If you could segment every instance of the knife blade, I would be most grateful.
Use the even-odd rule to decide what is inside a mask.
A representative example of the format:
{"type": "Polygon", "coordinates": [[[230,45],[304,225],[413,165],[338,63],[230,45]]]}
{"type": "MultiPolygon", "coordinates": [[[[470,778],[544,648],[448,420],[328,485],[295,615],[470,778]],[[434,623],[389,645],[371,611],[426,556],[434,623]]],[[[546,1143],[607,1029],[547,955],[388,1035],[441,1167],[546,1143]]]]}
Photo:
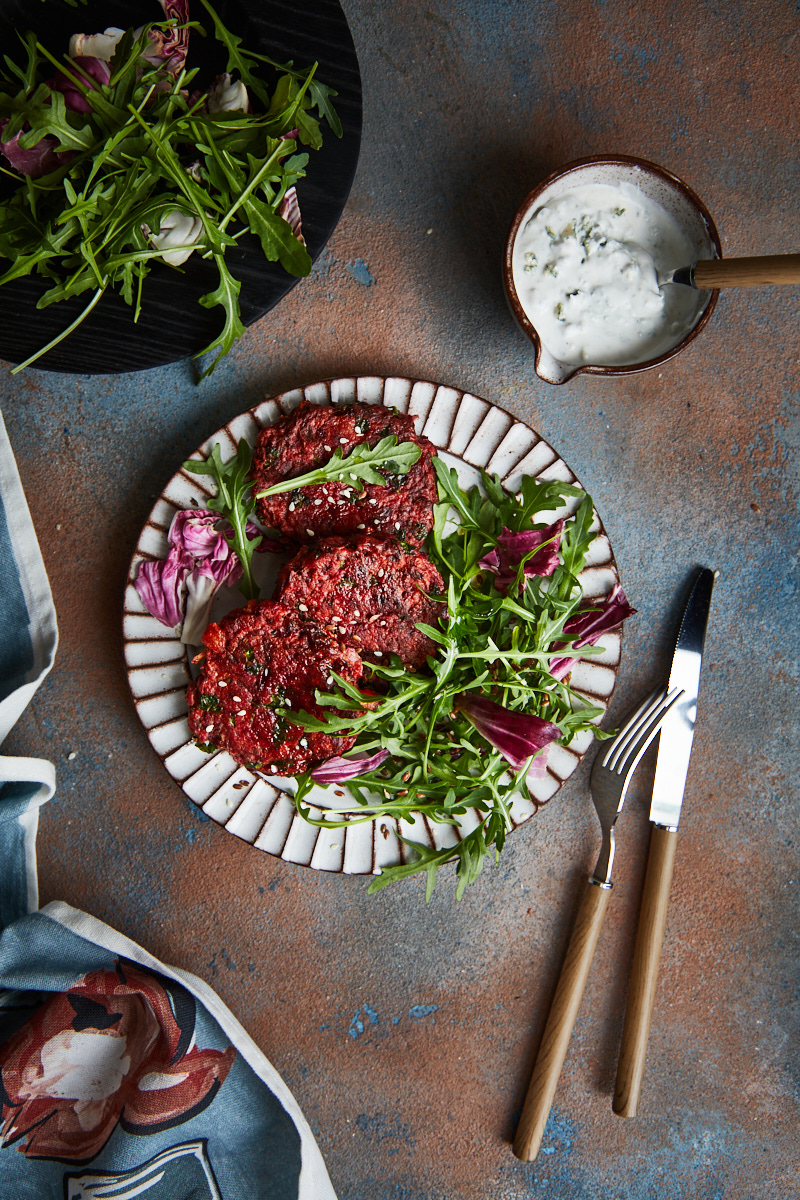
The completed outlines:
{"type": "Polygon", "coordinates": [[[634,1117],[638,1109],[668,905],[677,840],[677,832],[686,784],[696,721],[703,650],[716,572],[704,567],[697,576],[684,612],[673,657],[668,686],[682,688],[685,694],[673,707],[662,725],[650,813],[651,830],[650,843],[613,1104],[613,1111],[619,1116],[634,1117]]]}

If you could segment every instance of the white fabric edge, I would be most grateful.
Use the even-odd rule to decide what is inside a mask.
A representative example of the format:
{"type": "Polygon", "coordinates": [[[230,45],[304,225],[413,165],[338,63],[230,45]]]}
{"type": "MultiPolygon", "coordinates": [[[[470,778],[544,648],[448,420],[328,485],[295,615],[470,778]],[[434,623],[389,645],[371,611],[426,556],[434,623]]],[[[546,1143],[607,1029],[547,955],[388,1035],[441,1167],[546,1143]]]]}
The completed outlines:
{"type": "Polygon", "coordinates": [[[19,823],[23,827],[27,890],[28,913],[37,912],[39,905],[38,864],[36,849],[36,843],[39,820],[39,808],[51,795],[45,795],[40,799],[38,794],[32,799],[31,806],[19,819],[19,823]]]}
{"type": "Polygon", "coordinates": [[[99,920],[61,901],[53,901],[40,910],[42,914],[62,925],[75,934],[118,955],[174,979],[183,985],[204,1005],[251,1068],[278,1098],[297,1126],[301,1137],[301,1173],[298,1200],[337,1200],[320,1150],[303,1113],[289,1088],[258,1046],[209,985],[190,973],[163,963],[130,939],[99,920]]]}
{"type": "Polygon", "coordinates": [[[55,790],[55,766],[47,760],[23,757],[0,756],[0,782],[38,782],[42,786],[29,798],[27,809],[16,818],[23,830],[27,896],[27,909],[29,913],[37,911],[39,906],[38,867],[36,848],[39,818],[39,808],[53,797],[55,790]]]}
{"type": "Polygon", "coordinates": [[[0,411],[0,480],[10,539],[31,626],[31,637],[34,653],[33,677],[0,703],[0,743],[3,741],[52,667],[58,643],[57,620],[50,587],[36,534],[3,418],[0,411]]]}

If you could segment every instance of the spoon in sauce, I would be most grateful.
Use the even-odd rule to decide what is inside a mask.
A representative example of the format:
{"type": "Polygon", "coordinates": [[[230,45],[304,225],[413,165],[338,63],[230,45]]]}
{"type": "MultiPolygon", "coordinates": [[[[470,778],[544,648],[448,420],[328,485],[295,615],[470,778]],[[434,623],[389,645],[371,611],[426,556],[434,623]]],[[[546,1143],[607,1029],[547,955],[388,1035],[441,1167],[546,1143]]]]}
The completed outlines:
{"type": "Polygon", "coordinates": [[[706,289],[711,290],[726,287],[737,287],[800,284],[800,254],[779,255],[724,259],[701,260],[692,265],[658,275],[658,288],[668,283],[680,284],[700,290],[706,289]]]}

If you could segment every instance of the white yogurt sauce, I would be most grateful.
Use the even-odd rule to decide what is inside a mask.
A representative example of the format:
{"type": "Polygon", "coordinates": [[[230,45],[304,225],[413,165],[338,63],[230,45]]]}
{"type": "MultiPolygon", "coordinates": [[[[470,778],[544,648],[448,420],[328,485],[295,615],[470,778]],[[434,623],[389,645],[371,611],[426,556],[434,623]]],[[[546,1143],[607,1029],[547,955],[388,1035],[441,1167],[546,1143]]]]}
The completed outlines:
{"type": "Polygon", "coordinates": [[[694,324],[708,295],[680,285],[658,286],[657,274],[693,263],[698,254],[673,217],[630,183],[582,185],[546,201],[521,227],[515,241],[512,262],[514,283],[519,300],[546,348],[559,361],[566,364],[623,365],[648,361],[676,345],[694,324]]]}

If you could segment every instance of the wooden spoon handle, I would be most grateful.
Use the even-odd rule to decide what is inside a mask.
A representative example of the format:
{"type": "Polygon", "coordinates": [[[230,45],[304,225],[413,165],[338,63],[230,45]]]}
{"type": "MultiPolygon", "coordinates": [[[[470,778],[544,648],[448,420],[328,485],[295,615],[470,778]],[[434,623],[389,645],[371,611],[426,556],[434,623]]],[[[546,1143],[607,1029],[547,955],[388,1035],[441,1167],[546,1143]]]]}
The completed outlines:
{"type": "Polygon", "coordinates": [[[677,839],[676,832],[653,824],[642,901],[636,939],[628,1000],[612,1110],[619,1116],[634,1117],[638,1107],[667,913],[677,839]]]}
{"type": "Polygon", "coordinates": [[[735,286],[786,285],[800,283],[800,254],[779,255],[729,259],[705,260],[698,262],[694,269],[694,280],[696,288],[711,289],[735,286]]]}
{"type": "Polygon", "coordinates": [[[611,891],[611,885],[599,884],[590,879],[579,908],[531,1078],[512,1151],[519,1160],[530,1162],[537,1156],[599,936],[611,891]]]}

